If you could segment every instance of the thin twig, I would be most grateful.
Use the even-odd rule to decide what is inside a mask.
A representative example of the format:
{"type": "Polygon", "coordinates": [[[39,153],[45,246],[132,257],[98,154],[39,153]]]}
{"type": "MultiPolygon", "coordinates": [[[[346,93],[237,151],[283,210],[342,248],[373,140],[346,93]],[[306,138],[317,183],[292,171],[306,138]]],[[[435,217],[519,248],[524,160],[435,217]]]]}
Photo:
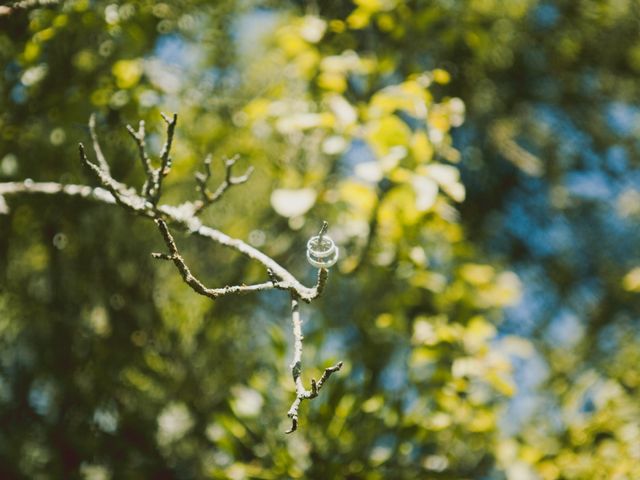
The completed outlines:
{"type": "Polygon", "coordinates": [[[167,125],[167,131],[166,140],[164,144],[160,155],[161,157],[161,170],[160,172],[162,177],[166,176],[170,172],[172,161],[170,154],[172,143],[177,122],[177,115],[175,112],[171,118],[167,117],[164,113],[161,113],[162,118],[163,118],[167,125]]]}
{"type": "Polygon", "coordinates": [[[143,167],[146,176],[146,180],[142,189],[142,193],[145,198],[149,198],[149,190],[151,186],[151,182],[154,177],[154,173],[152,165],[146,149],[146,141],[145,122],[140,119],[138,130],[134,130],[130,125],[125,126],[137,145],[139,152],[139,157],[143,167]]]}
{"type": "Polygon", "coordinates": [[[222,288],[208,288],[192,274],[178,250],[174,239],[170,232],[166,222],[159,218],[155,220],[162,237],[169,250],[169,254],[161,253],[152,253],[152,256],[157,259],[170,260],[175,264],[183,279],[193,290],[202,295],[215,299],[221,296],[238,293],[245,293],[268,290],[276,288],[272,281],[266,282],[259,284],[226,286],[222,288]]]}
{"type": "Polygon", "coordinates": [[[290,366],[296,390],[296,397],[291,406],[287,414],[292,422],[291,428],[284,433],[288,434],[292,433],[298,429],[298,412],[300,404],[304,400],[309,400],[317,397],[322,387],[331,375],[342,368],[343,363],[339,362],[335,365],[326,369],[318,382],[313,379],[311,381],[311,390],[305,390],[301,377],[302,373],[302,355],[303,347],[302,320],[300,315],[298,298],[292,293],[291,298],[292,319],[294,340],[294,353],[293,360],[290,366]]]}
{"type": "Polygon", "coordinates": [[[328,223],[327,221],[323,221],[323,223],[319,232],[318,237],[318,244],[322,244],[323,236],[325,235],[328,228],[328,223]]]}
{"type": "Polygon", "coordinates": [[[89,128],[90,136],[92,140],[93,147],[96,157],[98,163],[98,167],[108,174],[110,173],[110,168],[102,151],[95,128],[96,124],[95,114],[91,114],[89,121],[89,128]]]}
{"type": "MultiPolygon", "coordinates": [[[[54,182],[35,182],[29,179],[19,182],[10,182],[0,183],[0,194],[6,197],[22,194],[36,194],[55,195],[60,194],[79,197],[109,205],[121,204],[128,210],[145,218],[154,219],[160,216],[172,227],[232,249],[261,264],[272,273],[270,277],[276,288],[294,293],[303,301],[308,303],[320,296],[327,282],[328,274],[327,269],[319,269],[316,284],[312,287],[307,287],[299,281],[285,268],[263,252],[241,240],[230,236],[221,231],[202,224],[199,218],[191,216],[189,211],[185,211],[175,206],[163,204],[154,207],[142,197],[129,190],[124,203],[113,194],[114,188],[105,186],[116,181],[107,176],[101,175],[104,180],[101,187],[75,184],[62,184],[54,182]]],[[[87,160],[83,160],[84,164],[91,163],[87,160]]],[[[97,176],[96,171],[91,173],[97,176]]]]}
{"type": "Polygon", "coordinates": [[[147,175],[147,186],[145,189],[145,196],[153,205],[157,205],[162,193],[163,178],[167,176],[171,169],[172,163],[170,152],[177,122],[177,113],[173,114],[172,118],[167,117],[164,113],[160,113],[167,125],[166,134],[166,139],[160,154],[160,167],[157,169],[152,169],[147,175]]]}
{"type": "Polygon", "coordinates": [[[248,181],[254,169],[251,165],[242,176],[232,176],[232,169],[239,157],[238,154],[228,159],[223,159],[223,163],[225,170],[225,178],[213,193],[209,190],[207,184],[211,176],[211,164],[212,158],[209,154],[203,162],[205,169],[204,173],[199,171],[195,176],[197,185],[197,189],[201,195],[202,199],[194,203],[194,215],[201,213],[206,207],[217,201],[221,198],[228,188],[235,185],[239,185],[248,181]]]}
{"type": "MultiPolygon", "coordinates": [[[[88,170],[113,196],[116,202],[127,209],[135,212],[144,207],[145,201],[135,193],[132,189],[128,189],[125,185],[113,179],[108,171],[106,171],[99,166],[90,161],[87,156],[82,142],[78,146],[80,158],[82,163],[88,170]]],[[[96,155],[99,161],[98,149],[96,155]]]]}

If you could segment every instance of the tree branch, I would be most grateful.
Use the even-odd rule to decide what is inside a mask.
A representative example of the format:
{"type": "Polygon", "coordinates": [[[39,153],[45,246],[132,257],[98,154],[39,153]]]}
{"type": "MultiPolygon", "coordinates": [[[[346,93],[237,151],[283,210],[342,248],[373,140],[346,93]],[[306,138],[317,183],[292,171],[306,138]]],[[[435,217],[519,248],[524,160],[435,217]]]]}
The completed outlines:
{"type": "Polygon", "coordinates": [[[18,1],[5,5],[0,6],[0,17],[11,14],[20,10],[27,10],[36,8],[41,7],[51,7],[55,6],[60,3],[60,0],[25,0],[21,1],[18,1]]]}
{"type": "Polygon", "coordinates": [[[232,174],[232,169],[239,157],[238,154],[229,159],[223,159],[223,163],[225,168],[225,178],[215,191],[216,192],[212,192],[208,189],[207,184],[211,176],[211,157],[209,154],[204,161],[205,171],[196,173],[195,177],[197,185],[197,190],[200,192],[202,199],[198,201],[194,202],[194,215],[198,214],[208,206],[219,200],[228,188],[235,185],[239,185],[248,181],[253,171],[253,166],[249,167],[243,175],[234,177],[232,174]]]}
{"type": "Polygon", "coordinates": [[[145,123],[142,119],[139,123],[138,131],[135,131],[131,125],[126,126],[127,130],[137,144],[139,152],[139,157],[146,175],[146,179],[142,190],[144,198],[149,198],[149,193],[150,183],[149,179],[153,178],[154,174],[151,161],[146,150],[146,145],[145,141],[146,137],[145,127],[145,123]]]}
{"type": "MultiPolygon", "coordinates": [[[[240,239],[234,238],[216,229],[203,225],[199,218],[192,216],[190,211],[171,205],[161,204],[154,208],[141,197],[138,196],[124,206],[137,215],[152,219],[156,218],[156,212],[164,219],[169,226],[182,230],[188,234],[204,238],[218,244],[232,249],[263,265],[265,269],[271,271],[271,276],[277,284],[276,288],[293,292],[303,301],[308,303],[320,296],[326,284],[329,272],[325,269],[318,270],[317,284],[312,287],[307,287],[297,280],[288,270],[264,253],[240,239]]],[[[118,201],[109,188],[75,184],[62,184],[54,182],[35,182],[29,179],[19,182],[10,182],[0,183],[0,195],[8,197],[13,195],[28,194],[62,195],[75,196],[109,205],[118,205],[118,201]]]]}
{"type": "MultiPolygon", "coordinates": [[[[144,207],[145,200],[137,195],[134,189],[129,189],[123,184],[117,181],[111,177],[110,173],[99,166],[90,161],[87,156],[82,143],[78,145],[81,160],[83,164],[89,171],[103,186],[107,190],[111,193],[117,203],[129,210],[137,212],[144,207]]],[[[99,149],[99,145],[96,154],[100,159],[99,149]]],[[[95,143],[93,148],[96,148],[95,143]]]]}
{"type": "MultiPolygon", "coordinates": [[[[170,155],[177,117],[174,113],[173,118],[163,117],[167,125],[167,137],[160,156],[160,168],[153,168],[146,150],[144,122],[140,122],[137,132],[129,125],[127,129],[138,146],[140,159],[147,178],[140,195],[136,190],[114,179],[99,143],[95,128],[95,117],[90,117],[89,128],[96,159],[94,163],[88,158],[83,145],[79,143],[79,155],[82,163],[90,173],[102,186],[70,185],[48,182],[33,182],[30,178],[20,182],[0,183],[0,214],[9,212],[3,196],[27,193],[50,194],[62,194],[89,199],[111,205],[117,204],[134,213],[154,220],[169,253],[152,253],[154,258],[172,261],[187,285],[199,294],[214,299],[223,295],[279,289],[288,291],[291,295],[294,343],[294,358],[291,368],[296,390],[296,398],[288,412],[293,424],[287,433],[295,431],[298,425],[298,409],[303,400],[315,398],[329,376],[342,368],[342,362],[326,369],[318,382],[311,380],[311,390],[306,390],[302,383],[302,324],[299,311],[299,300],[309,302],[321,295],[327,283],[328,272],[326,268],[319,268],[316,285],[310,288],[303,285],[287,270],[266,254],[242,241],[210,227],[203,225],[197,215],[204,207],[218,200],[229,187],[246,182],[252,171],[252,167],[242,176],[232,177],[232,168],[238,158],[225,160],[225,181],[211,194],[206,185],[211,175],[210,160],[205,161],[205,173],[195,177],[203,199],[198,202],[190,202],[177,206],[159,204],[163,179],[169,173],[172,161],[170,155]],[[194,276],[181,255],[169,228],[169,224],[190,234],[199,236],[233,249],[264,266],[270,280],[260,284],[227,286],[220,288],[209,288],[194,276]]],[[[328,228],[325,221],[319,233],[320,241],[328,228]]]]}
{"type": "Polygon", "coordinates": [[[0,183],[0,195],[11,195],[27,193],[52,194],[64,194],[70,196],[76,196],[109,204],[115,204],[116,200],[108,190],[100,187],[94,187],[83,185],[63,184],[52,182],[35,182],[29,178],[21,182],[12,182],[0,183]]]}
{"type": "MultiPolygon", "coordinates": [[[[62,194],[90,199],[111,205],[118,204],[133,213],[151,219],[162,218],[170,226],[209,240],[237,251],[264,266],[266,270],[270,270],[275,287],[293,293],[300,299],[308,303],[321,295],[329,275],[326,269],[319,269],[316,286],[307,287],[299,281],[286,269],[266,254],[243,241],[232,237],[220,231],[202,224],[201,220],[194,214],[193,204],[189,202],[180,206],[152,203],[132,189],[114,179],[109,171],[100,167],[100,158],[104,159],[98,142],[94,142],[98,164],[91,162],[88,158],[82,144],[78,145],[81,162],[102,186],[94,187],[83,185],[66,185],[53,182],[35,182],[29,179],[19,182],[0,183],[0,195],[9,196],[17,194],[62,194]]],[[[164,116],[167,126],[167,140],[161,156],[165,171],[170,163],[169,152],[177,119],[175,114],[172,119],[164,116]]],[[[147,179],[151,184],[161,182],[161,178],[147,179]]],[[[95,121],[90,121],[90,131],[95,129],[95,121]]]]}
{"type": "Polygon", "coordinates": [[[164,113],[160,113],[167,126],[166,139],[160,155],[161,164],[158,170],[154,171],[153,181],[154,181],[150,191],[152,199],[152,202],[155,206],[160,199],[163,180],[170,172],[172,164],[172,160],[170,156],[170,152],[173,140],[175,129],[177,122],[177,113],[173,114],[172,118],[167,117],[164,113]]]}
{"type": "Polygon", "coordinates": [[[99,169],[103,170],[106,174],[110,174],[110,168],[102,151],[97,134],[95,128],[96,121],[95,120],[95,114],[91,114],[89,121],[89,128],[90,136],[92,140],[93,147],[96,157],[98,164],[99,169]]]}
{"type": "Polygon", "coordinates": [[[299,407],[302,401],[312,399],[318,396],[319,392],[324,384],[332,374],[338,371],[342,368],[343,362],[339,362],[335,365],[326,369],[318,382],[313,379],[311,381],[311,390],[305,390],[301,377],[302,373],[302,355],[303,345],[302,322],[299,310],[299,303],[297,298],[292,293],[291,300],[292,319],[294,340],[294,355],[293,360],[290,366],[296,390],[296,397],[288,411],[288,415],[292,422],[291,428],[284,433],[289,434],[297,431],[298,423],[299,407]]]}
{"type": "Polygon", "coordinates": [[[163,220],[158,218],[155,221],[164,240],[169,250],[170,254],[156,253],[151,253],[154,258],[172,261],[176,266],[185,282],[196,292],[200,294],[214,299],[224,295],[236,293],[246,293],[277,288],[273,281],[251,285],[244,285],[226,286],[222,288],[208,288],[193,275],[178,250],[175,241],[168,228],[167,224],[163,220]]]}

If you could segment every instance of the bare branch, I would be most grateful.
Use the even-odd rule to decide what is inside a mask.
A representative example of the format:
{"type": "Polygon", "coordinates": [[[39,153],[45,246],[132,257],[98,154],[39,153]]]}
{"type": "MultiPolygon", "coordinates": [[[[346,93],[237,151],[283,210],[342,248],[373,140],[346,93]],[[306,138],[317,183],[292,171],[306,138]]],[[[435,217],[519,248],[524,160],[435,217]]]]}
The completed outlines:
{"type": "Polygon", "coordinates": [[[237,293],[245,293],[268,290],[275,288],[274,283],[270,281],[259,284],[226,286],[222,288],[208,288],[192,274],[178,250],[174,239],[170,232],[166,222],[158,218],[155,221],[164,240],[169,250],[169,254],[161,253],[151,253],[154,258],[173,261],[185,282],[196,292],[207,297],[214,299],[220,296],[237,293]]]}
{"type": "MultiPolygon", "coordinates": [[[[296,294],[301,300],[308,303],[320,296],[328,278],[328,271],[324,269],[319,269],[317,283],[312,287],[307,287],[300,282],[286,269],[270,257],[256,248],[241,240],[230,236],[216,229],[202,224],[199,218],[190,215],[190,211],[184,212],[180,208],[169,205],[159,205],[155,207],[147,202],[141,197],[130,193],[125,204],[113,194],[113,188],[93,187],[87,185],[67,184],[62,184],[54,182],[37,182],[27,179],[21,182],[12,182],[0,183],[0,195],[6,197],[22,194],[39,194],[52,195],[61,194],[78,197],[111,205],[119,204],[136,214],[148,218],[155,219],[159,214],[170,226],[184,231],[189,234],[201,237],[223,246],[230,248],[263,265],[267,271],[271,271],[270,277],[275,288],[289,291],[296,294]]],[[[83,164],[91,163],[83,157],[83,164]]],[[[91,170],[94,175],[99,173],[91,170]]],[[[96,165],[90,164],[94,169],[96,165]]],[[[108,183],[113,179],[107,179],[108,183]]]]}
{"type": "MultiPolygon", "coordinates": [[[[318,270],[317,282],[315,287],[316,295],[312,298],[310,300],[317,298],[321,295],[326,285],[328,279],[329,271],[323,268],[318,270]]],[[[309,301],[306,302],[309,303],[309,301]]]]}
{"type": "Polygon", "coordinates": [[[151,179],[155,178],[151,162],[151,161],[146,150],[146,145],[145,140],[146,136],[145,127],[145,123],[142,119],[139,123],[138,131],[135,131],[131,125],[126,126],[127,130],[135,141],[138,147],[140,159],[146,176],[146,180],[143,186],[142,194],[145,198],[149,198],[149,190],[151,183],[151,179]]]}
{"type": "MultiPolygon", "coordinates": [[[[211,176],[210,158],[205,161],[205,173],[196,177],[203,199],[200,205],[188,202],[180,206],[158,205],[163,178],[169,173],[171,165],[170,153],[177,117],[175,113],[171,119],[163,115],[167,128],[167,138],[161,154],[161,166],[155,170],[146,151],[144,122],[140,122],[137,132],[130,125],[126,128],[137,144],[141,161],[147,177],[142,196],[133,189],[113,178],[95,133],[95,117],[91,117],[89,127],[96,157],[95,163],[89,159],[82,144],[78,145],[81,162],[102,186],[70,185],[48,182],[34,182],[29,179],[19,182],[0,183],[0,213],[9,212],[4,196],[24,193],[63,194],[95,200],[107,204],[118,204],[137,214],[154,220],[168,249],[168,253],[152,253],[154,258],[173,262],[185,282],[197,293],[213,299],[224,295],[278,289],[289,291],[292,299],[292,315],[294,339],[294,359],[291,367],[297,395],[288,412],[293,424],[287,433],[291,433],[298,428],[298,410],[302,401],[315,398],[330,375],[341,369],[342,362],[326,369],[318,382],[311,380],[311,390],[306,390],[302,383],[302,322],[299,311],[299,300],[309,302],[321,295],[327,282],[329,270],[319,267],[316,285],[311,288],[304,286],[287,270],[266,254],[242,241],[203,224],[196,214],[205,206],[219,199],[228,187],[246,182],[252,171],[250,167],[243,176],[232,176],[232,168],[238,157],[225,160],[225,179],[213,194],[207,188],[207,183],[211,176]],[[270,279],[263,283],[248,285],[243,284],[214,288],[207,287],[193,275],[179,251],[167,223],[190,234],[197,235],[233,249],[264,266],[270,279]]],[[[323,222],[319,235],[320,241],[327,230],[327,223],[323,222]]]]}
{"type": "Polygon", "coordinates": [[[238,154],[228,159],[223,159],[225,171],[225,178],[215,191],[211,192],[206,185],[211,177],[211,163],[212,159],[209,154],[204,161],[204,165],[205,169],[204,173],[198,172],[195,177],[196,178],[197,188],[201,195],[202,199],[194,203],[194,214],[197,215],[209,205],[219,200],[228,188],[234,185],[239,185],[248,181],[253,171],[252,165],[247,169],[243,175],[234,177],[232,174],[232,169],[239,157],[238,154]]]}
{"type": "Polygon", "coordinates": [[[11,3],[8,5],[4,5],[0,6],[0,17],[2,16],[9,15],[20,10],[27,10],[36,8],[41,7],[51,7],[55,6],[60,3],[60,0],[24,0],[11,3]]]}
{"type": "Polygon", "coordinates": [[[161,159],[160,175],[163,177],[167,176],[170,171],[172,164],[172,160],[170,156],[170,152],[177,122],[177,116],[176,112],[171,119],[161,112],[162,119],[167,123],[167,131],[165,144],[164,144],[160,155],[161,159]]]}
{"type": "Polygon", "coordinates": [[[134,190],[128,188],[123,184],[112,178],[108,170],[103,169],[89,160],[87,156],[82,143],[78,144],[80,158],[82,163],[102,185],[105,189],[111,193],[117,203],[134,212],[137,212],[144,208],[146,203],[144,199],[136,194],[134,190]]]}
{"type": "Polygon", "coordinates": [[[146,176],[146,180],[142,189],[142,196],[150,203],[154,206],[157,205],[161,196],[163,179],[169,174],[172,164],[172,160],[170,156],[170,152],[177,122],[177,114],[173,114],[172,118],[167,117],[164,113],[160,113],[167,126],[166,139],[161,151],[159,168],[153,168],[151,161],[146,150],[145,137],[145,126],[143,121],[140,121],[138,131],[136,131],[129,125],[127,125],[127,130],[137,144],[139,152],[139,156],[146,176]]]}
{"type": "Polygon", "coordinates": [[[116,180],[112,176],[110,172],[110,168],[102,151],[95,128],[95,115],[91,114],[89,122],[89,128],[97,163],[91,162],[86,155],[83,144],[79,142],[79,151],[81,162],[89,171],[114,197],[119,204],[132,211],[137,212],[146,207],[146,201],[143,197],[139,196],[135,190],[116,180]]]}
{"type": "Polygon", "coordinates": [[[95,114],[91,114],[89,121],[89,129],[94,151],[95,153],[99,168],[103,170],[106,174],[110,174],[110,168],[102,151],[95,128],[96,121],[95,118],[95,114]]]}
{"type": "MultiPolygon", "coordinates": [[[[30,181],[0,183],[0,195],[8,196],[26,193],[49,194],[63,194],[81,197],[109,204],[119,204],[135,214],[152,219],[161,218],[173,227],[233,249],[264,266],[266,270],[271,272],[270,277],[271,281],[257,286],[242,286],[241,291],[250,291],[271,288],[286,290],[296,295],[299,299],[308,303],[319,296],[324,288],[328,277],[328,270],[319,269],[317,284],[308,288],[299,281],[286,269],[266,254],[239,239],[231,237],[220,231],[202,224],[201,220],[194,214],[193,204],[178,206],[158,204],[156,193],[145,198],[112,177],[107,167],[102,169],[101,164],[106,162],[97,140],[95,144],[97,163],[90,161],[82,144],[78,145],[81,162],[102,187],[92,187],[84,185],[66,185],[50,182],[36,182],[30,181]]],[[[167,140],[162,155],[166,167],[169,162],[168,157],[177,118],[175,114],[172,119],[163,116],[167,125],[167,140]]],[[[244,181],[244,177],[233,177],[228,173],[229,177],[236,183],[244,181]]],[[[95,133],[95,119],[89,129],[95,133]]],[[[159,183],[161,175],[157,175],[159,179],[151,179],[159,183]]],[[[136,134],[141,139],[140,128],[136,134]]],[[[226,291],[234,292],[239,290],[230,289],[226,291]]],[[[159,172],[158,168],[151,171],[159,172]]]]}
{"type": "Polygon", "coordinates": [[[321,228],[318,235],[319,238],[318,239],[319,242],[322,242],[323,236],[325,235],[328,228],[328,223],[327,221],[323,221],[321,228]]]}
{"type": "Polygon", "coordinates": [[[61,193],[70,196],[75,196],[95,200],[109,204],[115,204],[116,200],[108,190],[100,187],[93,187],[82,185],[75,185],[71,184],[65,185],[53,182],[33,182],[30,178],[20,182],[14,182],[0,183],[0,195],[9,195],[26,193],[57,194],[61,193]]]}
{"type": "Polygon", "coordinates": [[[300,404],[304,400],[309,400],[318,396],[319,392],[324,384],[332,374],[342,369],[343,363],[339,362],[335,365],[326,369],[318,382],[313,379],[311,381],[311,390],[305,390],[301,377],[302,373],[302,354],[303,346],[302,321],[299,310],[299,302],[293,293],[291,297],[291,302],[294,343],[294,356],[291,366],[291,370],[296,389],[296,398],[293,402],[287,414],[292,421],[291,428],[284,433],[288,434],[292,433],[298,429],[298,412],[300,404]]]}
{"type": "Polygon", "coordinates": [[[205,198],[202,200],[207,200],[206,196],[207,188],[207,183],[211,176],[211,167],[212,157],[209,153],[205,158],[203,162],[204,168],[204,172],[197,172],[195,175],[196,184],[197,184],[196,188],[201,194],[205,198]]]}

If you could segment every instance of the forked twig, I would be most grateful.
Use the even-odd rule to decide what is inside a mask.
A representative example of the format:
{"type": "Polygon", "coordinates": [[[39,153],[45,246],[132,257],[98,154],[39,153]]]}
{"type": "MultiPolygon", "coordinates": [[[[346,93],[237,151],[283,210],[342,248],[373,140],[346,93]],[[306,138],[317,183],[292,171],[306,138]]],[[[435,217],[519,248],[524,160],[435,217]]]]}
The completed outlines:
{"type": "Polygon", "coordinates": [[[242,184],[248,181],[254,169],[252,165],[248,168],[242,176],[232,176],[232,169],[239,158],[238,154],[230,158],[223,159],[223,163],[225,170],[225,178],[213,193],[210,191],[207,185],[211,175],[211,166],[212,158],[209,154],[203,162],[205,171],[196,173],[195,177],[197,185],[197,189],[201,195],[201,200],[194,202],[194,214],[197,215],[208,206],[219,200],[228,189],[233,186],[242,184]]]}
{"type": "Polygon", "coordinates": [[[260,284],[227,286],[220,288],[208,288],[192,274],[178,250],[174,239],[169,230],[168,226],[164,220],[157,218],[155,222],[169,250],[169,254],[152,252],[152,256],[157,259],[170,260],[175,264],[183,279],[193,290],[201,295],[215,299],[221,296],[236,293],[246,293],[271,289],[275,288],[273,281],[265,282],[260,284]]]}
{"type": "Polygon", "coordinates": [[[343,366],[343,362],[339,362],[335,365],[326,369],[318,382],[313,379],[311,381],[311,390],[306,390],[302,382],[302,353],[303,347],[302,320],[300,315],[298,299],[292,294],[291,299],[292,318],[294,341],[294,356],[290,367],[296,388],[296,397],[288,411],[288,415],[292,422],[291,428],[284,433],[289,434],[295,432],[298,427],[298,414],[299,407],[302,401],[312,399],[318,396],[319,392],[324,384],[332,374],[340,370],[343,366]]]}

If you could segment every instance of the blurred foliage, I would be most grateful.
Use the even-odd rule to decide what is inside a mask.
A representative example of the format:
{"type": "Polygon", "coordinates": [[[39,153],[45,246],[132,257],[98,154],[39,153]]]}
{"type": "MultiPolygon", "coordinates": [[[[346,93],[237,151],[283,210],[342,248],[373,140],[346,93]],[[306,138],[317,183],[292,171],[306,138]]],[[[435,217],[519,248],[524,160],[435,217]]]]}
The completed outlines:
{"type": "MultiPolygon", "coordinates": [[[[162,141],[160,111],[179,112],[172,173],[163,200],[176,203],[195,196],[193,176],[209,151],[218,159],[238,153],[242,164],[257,168],[249,184],[233,189],[205,215],[205,222],[257,246],[310,284],[314,273],[304,260],[304,245],[325,218],[342,252],[323,297],[301,311],[305,322],[305,384],[338,359],[346,362],[314,401],[302,404],[300,431],[285,437],[286,412],[295,392],[289,371],[291,340],[287,296],[280,292],[211,301],[190,291],[172,266],[153,262],[148,253],[163,248],[154,226],[117,209],[68,198],[7,197],[11,210],[0,222],[0,478],[272,478],[631,479],[640,476],[637,330],[639,278],[637,140],[639,47],[637,6],[627,1],[375,0],[300,2],[217,1],[119,2],[72,0],[0,15],[0,182],[21,179],[86,183],[76,152],[77,141],[86,141],[88,114],[97,112],[102,144],[116,177],[138,187],[144,178],[123,125],[145,119],[150,147],[158,152],[162,141]]],[[[177,238],[189,264],[210,286],[264,280],[264,272],[240,256],[197,239],[177,238]]]]}

